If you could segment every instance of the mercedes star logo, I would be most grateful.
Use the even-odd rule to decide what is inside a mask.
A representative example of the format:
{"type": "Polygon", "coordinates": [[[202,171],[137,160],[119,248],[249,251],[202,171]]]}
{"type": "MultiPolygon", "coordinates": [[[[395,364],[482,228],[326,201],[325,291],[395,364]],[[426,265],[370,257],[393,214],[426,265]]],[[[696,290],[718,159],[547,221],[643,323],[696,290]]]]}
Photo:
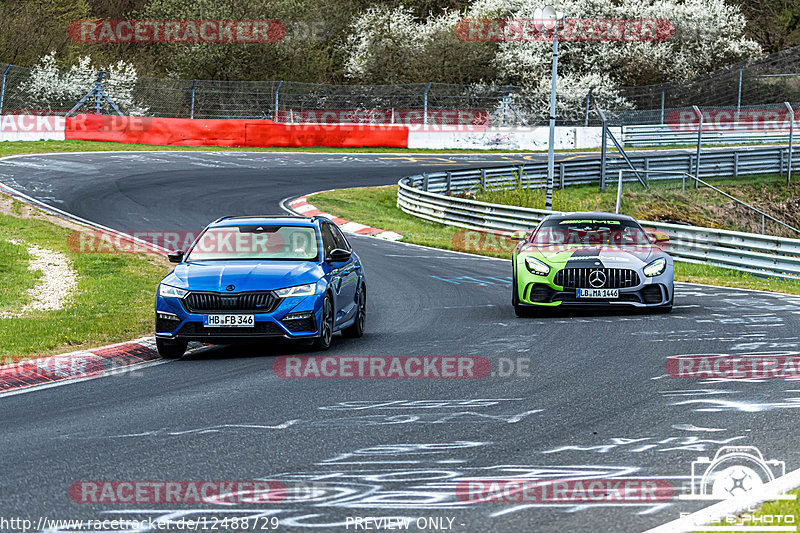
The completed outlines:
{"type": "Polygon", "coordinates": [[[229,285],[226,288],[227,291],[233,291],[235,289],[235,285],[231,285],[233,284],[229,285]]]}
{"type": "Polygon", "coordinates": [[[607,278],[605,273],[601,270],[592,270],[589,275],[589,284],[594,288],[600,288],[604,286],[606,282],[607,278]]]}

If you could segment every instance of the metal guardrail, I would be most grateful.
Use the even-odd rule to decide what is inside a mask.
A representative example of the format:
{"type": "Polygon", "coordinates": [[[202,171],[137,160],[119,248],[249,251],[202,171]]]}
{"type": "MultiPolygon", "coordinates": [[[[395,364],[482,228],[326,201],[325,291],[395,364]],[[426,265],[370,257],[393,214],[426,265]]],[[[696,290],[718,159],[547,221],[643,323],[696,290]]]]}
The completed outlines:
{"type": "MultiPolygon", "coordinates": [[[[505,172],[518,171],[518,167],[506,167],[502,169],[478,169],[410,176],[400,180],[398,184],[397,206],[406,213],[431,221],[479,231],[505,231],[532,230],[550,211],[496,204],[439,194],[447,190],[454,192],[474,189],[476,184],[487,184],[505,172]]],[[[795,239],[668,223],[643,221],[645,227],[666,232],[670,237],[669,253],[679,260],[686,262],[711,264],[759,275],[791,279],[800,279],[800,239],[795,239]]]]}
{"type": "MultiPolygon", "coordinates": [[[[758,143],[762,144],[787,143],[789,139],[789,131],[784,122],[779,123],[760,123],[758,129],[751,124],[728,124],[729,128],[715,127],[705,127],[703,133],[703,142],[707,144],[739,144],[758,143]]],[[[637,147],[694,144],[697,139],[697,126],[683,127],[679,124],[665,124],[663,125],[622,125],[622,143],[627,147],[637,147]]]]}
{"type": "MultiPolygon", "coordinates": [[[[547,173],[547,162],[481,169],[433,172],[411,177],[424,191],[437,192],[485,190],[489,188],[514,188],[519,185],[526,188],[538,188],[546,185],[547,173]]],[[[735,177],[742,175],[765,174],[780,174],[788,171],[789,151],[788,147],[773,147],[733,150],[708,150],[701,155],[699,178],[724,176],[735,177]]],[[[579,184],[601,183],[601,162],[599,158],[556,162],[555,173],[556,185],[560,187],[579,184]]],[[[628,155],[635,168],[651,171],[685,172],[695,174],[696,154],[687,152],[672,152],[658,155],[628,155]]],[[[616,173],[621,169],[630,168],[623,159],[609,156],[606,163],[606,183],[616,181],[616,173]]],[[[800,162],[800,154],[796,149],[792,154],[793,167],[797,167],[800,162]]],[[[675,178],[666,176],[648,178],[654,180],[675,178]]],[[[636,181],[637,177],[629,177],[625,181],[636,181]]]]}

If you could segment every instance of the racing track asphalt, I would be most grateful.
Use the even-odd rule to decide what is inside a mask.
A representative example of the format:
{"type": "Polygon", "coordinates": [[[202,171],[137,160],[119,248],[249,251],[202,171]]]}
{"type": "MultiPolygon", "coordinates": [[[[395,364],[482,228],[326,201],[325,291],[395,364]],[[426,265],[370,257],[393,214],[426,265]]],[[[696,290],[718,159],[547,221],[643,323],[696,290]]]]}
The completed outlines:
{"type": "MultiPolygon", "coordinates": [[[[509,361],[523,361],[529,368],[510,377],[435,380],[357,379],[344,380],[280,379],[271,371],[275,356],[311,353],[290,344],[211,348],[189,357],[130,373],[0,398],[0,517],[79,519],[162,517],[182,508],[188,517],[241,515],[240,507],[72,503],[67,489],[78,480],[272,480],[313,482],[318,491],[310,500],[244,508],[247,513],[276,514],[281,520],[280,530],[342,530],[347,516],[453,517],[452,531],[641,531],[703,506],[699,502],[672,501],[659,505],[522,505],[510,503],[461,503],[455,495],[457,481],[474,477],[548,479],[566,476],[663,478],[679,489],[689,481],[690,464],[700,456],[712,456],[722,444],[757,445],[767,458],[785,461],[787,471],[800,467],[795,408],[800,407],[800,387],[785,381],[678,380],[666,376],[665,361],[671,354],[798,352],[799,297],[679,284],[673,314],[593,313],[532,319],[516,319],[510,304],[510,263],[362,237],[350,238],[367,269],[369,297],[368,333],[360,340],[336,338],[330,355],[476,355],[488,358],[495,369],[509,361]]],[[[428,156],[418,159],[385,155],[174,153],[47,155],[0,160],[0,182],[71,213],[120,230],[198,229],[219,215],[279,213],[280,199],[328,188],[395,183],[399,177],[424,169],[477,165],[488,159],[501,165],[502,156],[428,156]]]]}

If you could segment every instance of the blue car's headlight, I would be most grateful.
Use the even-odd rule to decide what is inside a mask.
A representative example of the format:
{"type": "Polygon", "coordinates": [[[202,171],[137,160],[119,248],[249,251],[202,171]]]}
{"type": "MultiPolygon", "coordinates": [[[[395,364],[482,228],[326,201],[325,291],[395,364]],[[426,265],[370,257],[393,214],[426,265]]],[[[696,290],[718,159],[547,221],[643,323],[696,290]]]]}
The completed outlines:
{"type": "Polygon", "coordinates": [[[525,262],[527,269],[532,273],[537,275],[544,276],[548,275],[550,271],[550,267],[543,262],[533,257],[526,257],[525,262]]]}
{"type": "Polygon", "coordinates": [[[660,258],[653,261],[643,268],[643,272],[645,276],[649,277],[653,277],[659,275],[664,272],[667,263],[665,258],[660,258]]]}
{"type": "Polygon", "coordinates": [[[282,298],[294,296],[313,296],[316,292],[316,283],[309,284],[301,285],[276,290],[275,293],[277,296],[282,298]]]}
{"type": "Polygon", "coordinates": [[[174,297],[181,298],[185,296],[188,292],[187,290],[172,286],[161,283],[159,286],[158,291],[159,296],[166,297],[174,297]]]}

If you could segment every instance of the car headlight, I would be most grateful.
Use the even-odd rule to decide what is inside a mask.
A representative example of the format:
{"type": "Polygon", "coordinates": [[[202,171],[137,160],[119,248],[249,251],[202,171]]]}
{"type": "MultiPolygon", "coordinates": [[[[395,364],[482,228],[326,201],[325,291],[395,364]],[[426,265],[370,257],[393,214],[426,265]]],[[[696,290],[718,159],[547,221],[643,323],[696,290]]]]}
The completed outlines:
{"type": "Polygon", "coordinates": [[[649,277],[653,277],[659,275],[664,272],[667,263],[665,258],[660,258],[653,261],[644,267],[643,272],[645,276],[649,277]]]}
{"type": "Polygon", "coordinates": [[[533,257],[526,257],[525,262],[527,269],[532,273],[537,275],[544,276],[548,275],[550,271],[550,267],[543,262],[533,257]]]}
{"type": "Polygon", "coordinates": [[[294,296],[313,296],[316,292],[316,283],[312,283],[310,284],[295,286],[277,290],[274,292],[277,296],[282,298],[294,296]]]}
{"type": "Polygon", "coordinates": [[[166,297],[174,297],[181,298],[185,296],[188,292],[187,290],[172,286],[164,284],[160,284],[158,291],[159,296],[166,297]]]}

